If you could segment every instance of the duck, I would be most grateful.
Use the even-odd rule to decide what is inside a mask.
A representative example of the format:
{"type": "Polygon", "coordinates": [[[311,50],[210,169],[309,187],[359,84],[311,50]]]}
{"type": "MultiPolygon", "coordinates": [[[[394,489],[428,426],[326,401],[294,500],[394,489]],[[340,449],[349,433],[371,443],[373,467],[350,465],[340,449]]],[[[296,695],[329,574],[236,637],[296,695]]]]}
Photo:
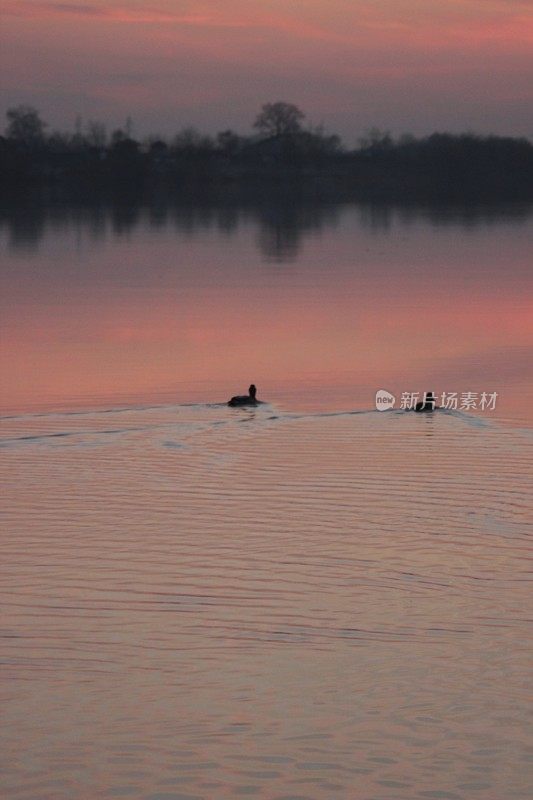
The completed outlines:
{"type": "Polygon", "coordinates": [[[419,402],[415,404],[414,411],[417,412],[433,412],[436,407],[436,399],[434,393],[431,391],[425,393],[425,397],[424,401],[419,402]]]}
{"type": "Polygon", "coordinates": [[[248,390],[248,395],[234,396],[228,401],[227,405],[232,407],[237,406],[245,406],[250,405],[254,406],[260,403],[256,398],[257,389],[255,385],[251,384],[248,390]]]}

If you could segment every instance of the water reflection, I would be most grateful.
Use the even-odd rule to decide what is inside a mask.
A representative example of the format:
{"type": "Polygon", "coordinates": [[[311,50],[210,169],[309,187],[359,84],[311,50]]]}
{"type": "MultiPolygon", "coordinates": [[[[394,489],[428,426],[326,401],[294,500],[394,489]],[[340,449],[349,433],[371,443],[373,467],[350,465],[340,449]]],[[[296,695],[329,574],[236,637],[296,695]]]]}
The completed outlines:
{"type": "Polygon", "coordinates": [[[169,202],[163,199],[147,204],[129,201],[57,204],[35,201],[28,205],[17,203],[9,207],[0,207],[0,231],[5,228],[9,250],[36,250],[45,235],[80,226],[96,241],[108,235],[126,236],[140,227],[158,231],[172,225],[177,232],[194,236],[202,232],[215,231],[228,235],[234,234],[251,219],[258,228],[257,245],[265,259],[281,263],[297,259],[306,240],[326,228],[336,228],[341,210],[347,207],[355,208],[362,229],[379,233],[390,232],[393,227],[414,225],[424,222],[437,226],[456,226],[463,230],[507,224],[521,225],[530,220],[533,213],[533,205],[526,203],[467,205],[393,205],[385,203],[324,202],[313,196],[271,190],[253,199],[231,196],[221,205],[217,197],[183,197],[178,201],[169,202]]]}
{"type": "Polygon", "coordinates": [[[396,392],[423,390],[429,383],[438,391],[499,391],[509,413],[523,412],[523,395],[533,386],[530,244],[533,217],[529,206],[481,207],[411,207],[329,202],[295,193],[269,192],[245,198],[229,194],[225,203],[206,197],[149,205],[101,202],[72,207],[42,203],[0,211],[0,247],[2,258],[3,374],[7,376],[3,406],[17,409],[58,403],[171,399],[221,401],[255,381],[266,399],[309,407],[370,407],[377,387],[396,392]]]}

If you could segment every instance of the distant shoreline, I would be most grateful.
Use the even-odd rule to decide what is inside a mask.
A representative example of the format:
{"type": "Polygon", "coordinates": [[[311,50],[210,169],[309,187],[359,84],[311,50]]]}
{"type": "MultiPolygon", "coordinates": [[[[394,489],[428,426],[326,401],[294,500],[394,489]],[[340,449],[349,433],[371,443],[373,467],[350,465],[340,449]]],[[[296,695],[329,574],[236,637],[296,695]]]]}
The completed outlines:
{"type": "Polygon", "coordinates": [[[248,194],[290,190],[331,200],[427,201],[492,202],[533,199],[533,145],[525,139],[444,134],[437,134],[421,139],[379,141],[355,150],[320,150],[320,136],[302,138],[300,134],[243,139],[234,150],[203,141],[170,144],[160,141],[142,143],[125,136],[103,146],[90,145],[86,140],[43,140],[36,146],[0,136],[0,164],[1,202],[10,202],[22,195],[29,197],[43,193],[73,201],[94,196],[169,198],[183,193],[248,194]]]}

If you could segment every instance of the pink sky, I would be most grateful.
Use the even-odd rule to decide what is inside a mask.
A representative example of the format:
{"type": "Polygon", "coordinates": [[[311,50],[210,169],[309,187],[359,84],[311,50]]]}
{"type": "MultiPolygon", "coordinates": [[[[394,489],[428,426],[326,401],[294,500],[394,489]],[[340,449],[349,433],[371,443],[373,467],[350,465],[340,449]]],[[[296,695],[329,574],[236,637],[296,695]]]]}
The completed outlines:
{"type": "Polygon", "coordinates": [[[1,7],[0,37],[2,82],[0,113],[20,102],[34,104],[53,127],[72,128],[76,117],[103,120],[110,128],[120,125],[131,114],[137,135],[155,132],[170,134],[189,123],[211,132],[230,127],[247,133],[261,103],[279,99],[299,104],[313,123],[322,123],[341,134],[350,145],[373,124],[396,133],[469,130],[533,136],[533,3],[523,0],[226,0],[129,0],[121,3],[110,0],[47,2],[40,0],[4,0],[1,7]]]}

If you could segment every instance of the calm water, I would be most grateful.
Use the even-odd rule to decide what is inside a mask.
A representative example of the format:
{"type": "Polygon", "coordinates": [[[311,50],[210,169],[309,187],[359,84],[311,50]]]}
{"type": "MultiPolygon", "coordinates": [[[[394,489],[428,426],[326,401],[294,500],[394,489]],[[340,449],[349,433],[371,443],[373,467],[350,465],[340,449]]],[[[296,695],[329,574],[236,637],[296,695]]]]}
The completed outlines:
{"type": "Polygon", "coordinates": [[[269,205],[256,207],[26,213],[3,218],[3,410],[1,444],[4,509],[1,537],[2,760],[1,791],[8,800],[90,800],[121,797],[144,800],[227,800],[246,796],[276,800],[516,800],[531,797],[531,592],[532,378],[531,273],[532,217],[523,208],[471,212],[269,205]],[[499,392],[495,411],[442,411],[430,416],[372,410],[376,389],[499,392]],[[253,380],[267,403],[255,409],[228,409],[221,401],[253,380]]]}
{"type": "Polygon", "coordinates": [[[367,409],[373,404],[375,391],[498,392],[498,414],[532,421],[533,375],[532,273],[533,208],[515,206],[499,209],[433,210],[352,205],[327,206],[271,196],[261,205],[200,206],[63,210],[51,208],[0,215],[0,252],[2,256],[2,375],[6,376],[2,407],[11,411],[103,406],[135,402],[217,402],[256,383],[261,397],[291,408],[367,409]]]}

